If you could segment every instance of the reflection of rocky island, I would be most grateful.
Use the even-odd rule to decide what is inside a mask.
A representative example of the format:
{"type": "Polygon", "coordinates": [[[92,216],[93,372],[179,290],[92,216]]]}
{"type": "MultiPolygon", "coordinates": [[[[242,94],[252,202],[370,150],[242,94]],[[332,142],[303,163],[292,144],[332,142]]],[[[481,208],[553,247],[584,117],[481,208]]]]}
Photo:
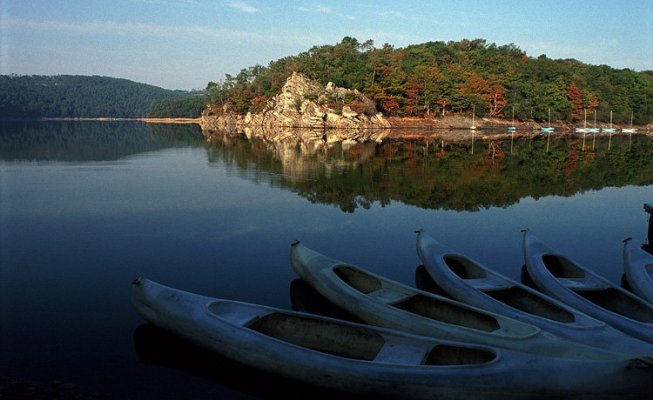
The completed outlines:
{"type": "Polygon", "coordinates": [[[653,183],[653,149],[651,138],[644,137],[618,137],[597,139],[582,151],[582,141],[575,139],[557,139],[548,144],[546,139],[507,141],[475,141],[473,152],[470,143],[446,144],[443,149],[440,141],[402,141],[387,140],[382,143],[331,144],[318,141],[268,141],[256,138],[249,140],[243,137],[221,136],[214,134],[209,151],[210,162],[226,162],[237,167],[237,173],[244,178],[290,189],[312,202],[336,205],[344,211],[351,212],[358,208],[369,208],[374,202],[383,206],[395,201],[429,209],[474,210],[495,206],[504,207],[517,203],[523,196],[536,198],[552,195],[569,196],[582,191],[599,189],[606,186],[648,185],[653,183]]]}
{"type": "Polygon", "coordinates": [[[280,93],[273,97],[260,112],[243,116],[235,113],[227,104],[222,107],[210,107],[204,112],[200,121],[203,130],[208,133],[217,131],[236,132],[243,132],[249,137],[269,137],[269,132],[274,132],[276,137],[293,135],[296,131],[283,128],[302,128],[311,135],[329,142],[348,140],[364,141],[369,140],[378,141],[384,137],[390,125],[376,109],[374,103],[358,91],[337,87],[331,83],[324,87],[298,73],[293,73],[287,80],[280,93]]]}

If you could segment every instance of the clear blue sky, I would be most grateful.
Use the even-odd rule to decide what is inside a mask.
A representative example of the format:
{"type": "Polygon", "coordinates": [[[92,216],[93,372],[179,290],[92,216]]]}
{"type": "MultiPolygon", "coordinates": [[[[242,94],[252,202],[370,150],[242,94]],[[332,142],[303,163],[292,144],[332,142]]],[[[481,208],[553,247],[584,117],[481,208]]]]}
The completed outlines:
{"type": "Polygon", "coordinates": [[[371,38],[377,47],[387,43],[398,47],[425,42],[482,38],[500,45],[513,43],[531,56],[545,54],[551,58],[574,58],[590,64],[601,64],[636,70],[653,70],[653,0],[435,0],[429,1],[341,0],[287,1],[231,0],[0,0],[0,73],[51,75],[56,74],[101,75],[124,78],[172,89],[203,89],[210,80],[221,80],[225,73],[235,74],[241,69],[257,64],[266,65],[271,61],[307,50],[314,45],[335,44],[345,36],[355,37],[361,42],[371,38]]]}

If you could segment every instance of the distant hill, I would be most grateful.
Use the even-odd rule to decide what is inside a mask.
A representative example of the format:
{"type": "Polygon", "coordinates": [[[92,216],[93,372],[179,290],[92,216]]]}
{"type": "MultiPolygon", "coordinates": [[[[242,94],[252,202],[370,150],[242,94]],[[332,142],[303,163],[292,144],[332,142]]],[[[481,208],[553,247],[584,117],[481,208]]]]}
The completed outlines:
{"type": "Polygon", "coordinates": [[[166,99],[189,97],[191,93],[183,91],[174,91],[125,79],[97,76],[60,75],[54,76],[34,76],[0,75],[0,118],[30,118],[49,117],[53,118],[98,117],[129,118],[146,117],[153,102],[166,99]]]}
{"type": "Polygon", "coordinates": [[[499,45],[480,39],[444,42],[436,41],[396,48],[388,43],[377,48],[371,40],[362,43],[351,36],[334,45],[315,46],[304,52],[274,61],[267,66],[256,65],[242,70],[235,76],[227,75],[220,82],[209,82],[207,88],[210,101],[214,104],[230,103],[240,113],[260,111],[267,101],[280,91],[288,76],[293,72],[300,72],[324,85],[331,82],[340,87],[357,89],[375,102],[376,108],[386,116],[413,117],[459,114],[471,115],[511,119],[514,111],[515,119],[546,121],[550,115],[551,119],[571,122],[583,120],[586,109],[588,124],[592,123],[595,110],[598,121],[608,121],[612,112],[614,123],[629,123],[632,113],[635,125],[649,123],[653,120],[653,71],[638,72],[628,69],[617,69],[604,65],[590,65],[574,59],[555,60],[542,55],[533,58],[513,44],[499,45]]]}

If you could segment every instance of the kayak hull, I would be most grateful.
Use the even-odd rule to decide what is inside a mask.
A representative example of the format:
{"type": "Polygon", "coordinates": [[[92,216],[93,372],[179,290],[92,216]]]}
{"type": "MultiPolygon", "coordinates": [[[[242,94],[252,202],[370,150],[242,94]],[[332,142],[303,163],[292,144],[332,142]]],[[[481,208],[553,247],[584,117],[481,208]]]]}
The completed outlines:
{"type": "Polygon", "coordinates": [[[132,302],[136,310],[145,320],[212,351],[252,367],[319,386],[351,393],[389,397],[423,399],[528,399],[535,395],[547,398],[566,398],[570,395],[585,399],[600,396],[639,396],[646,391],[650,382],[650,369],[640,367],[643,360],[625,358],[591,362],[544,357],[490,347],[435,340],[380,328],[246,303],[211,298],[167,287],[140,277],[133,285],[132,302]]]}

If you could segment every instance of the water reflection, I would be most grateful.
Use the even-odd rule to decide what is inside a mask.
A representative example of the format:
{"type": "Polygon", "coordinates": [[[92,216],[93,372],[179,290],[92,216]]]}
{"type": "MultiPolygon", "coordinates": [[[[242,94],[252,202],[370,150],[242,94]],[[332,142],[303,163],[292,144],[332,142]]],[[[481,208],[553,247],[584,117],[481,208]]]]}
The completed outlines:
{"type": "Polygon", "coordinates": [[[5,122],[0,125],[0,161],[55,161],[60,162],[115,161],[134,155],[180,146],[206,147],[210,165],[227,166],[227,173],[248,180],[292,191],[313,203],[333,205],[345,212],[371,208],[374,203],[383,207],[394,202],[430,209],[473,211],[493,207],[508,207],[526,197],[537,199],[550,195],[569,196],[589,190],[630,185],[647,185],[653,182],[653,149],[651,138],[640,136],[596,136],[591,145],[581,138],[571,138],[539,136],[517,139],[507,134],[478,135],[471,141],[469,131],[447,132],[443,134],[415,132],[415,139],[354,142],[327,142],[315,131],[293,131],[268,137],[251,137],[212,133],[205,138],[197,125],[157,125],[128,122],[67,122],[5,122]]]}
{"type": "Polygon", "coordinates": [[[611,138],[599,137],[593,149],[585,148],[579,138],[560,138],[549,141],[544,137],[514,140],[507,136],[470,142],[448,142],[433,137],[419,140],[387,140],[382,143],[327,143],[320,141],[251,139],[213,134],[210,138],[209,159],[211,163],[226,163],[236,166],[242,178],[290,189],[313,203],[332,204],[347,212],[369,208],[375,203],[384,206],[394,201],[423,208],[474,211],[495,206],[506,207],[525,197],[539,198],[552,195],[567,196],[608,186],[647,185],[653,182],[653,148],[651,139],[646,137],[615,136],[611,138]]]}
{"type": "Polygon", "coordinates": [[[193,125],[148,124],[129,122],[65,121],[26,121],[22,122],[2,121],[0,125],[0,161],[47,161],[70,162],[99,161],[115,161],[132,155],[165,149],[183,144],[190,145],[205,145],[199,128],[193,125]]]}

